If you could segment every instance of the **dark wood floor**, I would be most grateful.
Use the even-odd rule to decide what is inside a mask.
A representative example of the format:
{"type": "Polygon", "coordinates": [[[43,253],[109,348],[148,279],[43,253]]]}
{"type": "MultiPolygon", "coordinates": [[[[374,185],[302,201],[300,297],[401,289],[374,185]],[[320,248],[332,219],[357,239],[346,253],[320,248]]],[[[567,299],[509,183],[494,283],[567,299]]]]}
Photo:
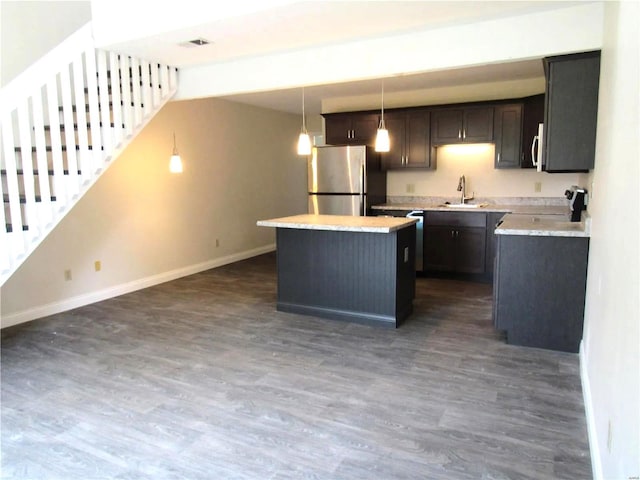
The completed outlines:
{"type": "Polygon", "coordinates": [[[2,331],[1,376],[2,479],[474,479],[591,479],[585,419],[576,355],[506,345],[491,324],[491,286],[442,279],[418,279],[414,314],[397,330],[359,325],[275,312],[275,256],[265,255],[2,331]]]}

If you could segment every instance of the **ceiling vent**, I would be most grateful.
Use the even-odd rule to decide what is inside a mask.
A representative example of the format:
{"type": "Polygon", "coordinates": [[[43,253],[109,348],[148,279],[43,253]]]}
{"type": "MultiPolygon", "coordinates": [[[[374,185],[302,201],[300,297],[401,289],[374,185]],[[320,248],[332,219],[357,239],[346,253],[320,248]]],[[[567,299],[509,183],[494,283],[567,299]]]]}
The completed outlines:
{"type": "Polygon", "coordinates": [[[205,39],[201,38],[197,38],[197,39],[190,40],[179,44],[180,46],[189,48],[202,46],[210,44],[211,42],[205,39]]]}

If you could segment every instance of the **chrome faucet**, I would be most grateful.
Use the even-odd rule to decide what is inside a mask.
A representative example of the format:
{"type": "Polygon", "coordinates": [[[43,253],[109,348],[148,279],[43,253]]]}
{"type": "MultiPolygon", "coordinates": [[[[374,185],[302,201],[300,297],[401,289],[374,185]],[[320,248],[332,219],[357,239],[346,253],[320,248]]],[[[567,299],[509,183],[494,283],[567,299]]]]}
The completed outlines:
{"type": "Polygon", "coordinates": [[[466,180],[464,175],[462,175],[459,180],[458,186],[457,187],[457,191],[461,191],[461,197],[460,204],[464,204],[467,200],[472,200],[474,197],[474,192],[472,192],[472,195],[468,197],[466,195],[466,180]]]}

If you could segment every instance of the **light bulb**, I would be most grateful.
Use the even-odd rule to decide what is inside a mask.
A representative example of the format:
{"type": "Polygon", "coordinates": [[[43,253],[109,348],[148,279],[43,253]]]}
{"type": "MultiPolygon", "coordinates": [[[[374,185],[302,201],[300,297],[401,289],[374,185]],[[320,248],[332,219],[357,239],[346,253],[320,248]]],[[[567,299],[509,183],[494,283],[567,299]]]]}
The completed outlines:
{"type": "Polygon", "coordinates": [[[170,162],[169,169],[171,173],[182,173],[183,171],[183,167],[181,159],[182,158],[178,155],[173,154],[171,157],[170,162]]]}
{"type": "Polygon", "coordinates": [[[375,144],[375,152],[390,152],[390,142],[388,130],[385,128],[378,128],[377,133],[375,144]]]}
{"type": "Polygon", "coordinates": [[[298,155],[311,155],[311,142],[309,134],[305,132],[301,132],[299,136],[298,143],[297,151],[298,155]]]}

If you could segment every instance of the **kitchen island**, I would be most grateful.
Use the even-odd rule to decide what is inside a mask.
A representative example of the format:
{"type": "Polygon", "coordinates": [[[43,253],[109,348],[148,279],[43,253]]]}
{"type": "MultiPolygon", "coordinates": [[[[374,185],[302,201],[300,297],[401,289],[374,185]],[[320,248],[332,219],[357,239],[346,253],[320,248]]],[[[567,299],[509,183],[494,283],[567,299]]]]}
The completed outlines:
{"type": "Polygon", "coordinates": [[[405,218],[341,216],[337,215],[299,215],[258,221],[256,225],[276,228],[278,290],[277,295],[277,310],[339,320],[395,327],[410,315],[415,294],[415,219],[405,218]]]}

